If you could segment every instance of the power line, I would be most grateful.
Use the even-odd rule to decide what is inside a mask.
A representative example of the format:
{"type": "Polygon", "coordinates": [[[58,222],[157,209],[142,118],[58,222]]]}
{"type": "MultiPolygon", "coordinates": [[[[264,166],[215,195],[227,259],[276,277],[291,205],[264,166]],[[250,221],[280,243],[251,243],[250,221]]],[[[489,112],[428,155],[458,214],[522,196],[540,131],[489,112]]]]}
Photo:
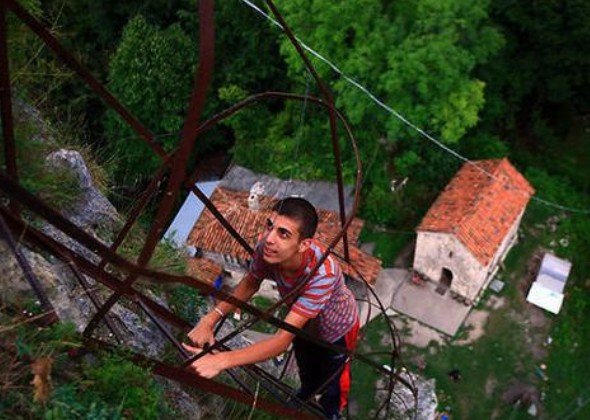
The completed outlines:
{"type": "MultiPolygon", "coordinates": [[[[303,42],[296,34],[295,37],[303,48],[326,64],[343,79],[360,90],[370,98],[376,104],[390,114],[431,142],[456,158],[464,162],[472,165],[480,171],[495,180],[501,181],[498,177],[478,165],[473,161],[447,146],[433,136],[416,125],[394,109],[382,101],[367,88],[343,72],[340,68],[303,42]]],[[[530,198],[544,205],[566,211],[585,214],[590,214],[590,209],[574,208],[533,196],[530,198]]],[[[264,17],[284,32],[283,26],[269,15],[249,0],[239,0],[264,17]]],[[[517,191],[529,196],[529,193],[520,189],[512,187],[517,191]]]]}

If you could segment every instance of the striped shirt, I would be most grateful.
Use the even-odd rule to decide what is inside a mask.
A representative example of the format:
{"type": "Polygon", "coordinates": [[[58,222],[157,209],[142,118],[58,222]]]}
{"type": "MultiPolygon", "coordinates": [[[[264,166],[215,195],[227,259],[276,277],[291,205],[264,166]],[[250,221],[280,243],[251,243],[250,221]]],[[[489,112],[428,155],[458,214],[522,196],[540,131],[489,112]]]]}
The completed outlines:
{"type": "MultiPolygon", "coordinates": [[[[334,342],[346,334],[354,325],[359,317],[355,298],[344,282],[344,278],[340,267],[330,255],[316,271],[296,297],[291,307],[294,312],[307,318],[316,319],[319,336],[329,342],[334,342]]],[[[277,283],[279,293],[283,298],[292,291],[312,270],[325,252],[324,248],[316,241],[312,240],[311,247],[304,253],[302,264],[297,273],[292,277],[285,277],[276,264],[269,264],[264,261],[261,242],[257,246],[249,270],[250,274],[257,280],[270,279],[277,283]]]]}

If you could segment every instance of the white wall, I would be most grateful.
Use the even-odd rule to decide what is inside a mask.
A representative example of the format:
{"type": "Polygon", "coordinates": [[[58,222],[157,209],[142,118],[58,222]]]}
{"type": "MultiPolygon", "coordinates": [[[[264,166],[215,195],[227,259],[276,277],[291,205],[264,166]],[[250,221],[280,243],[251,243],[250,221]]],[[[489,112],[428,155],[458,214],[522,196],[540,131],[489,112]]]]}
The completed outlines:
{"type": "Polygon", "coordinates": [[[509,251],[516,242],[518,229],[525,210],[523,210],[500,245],[496,254],[487,267],[482,266],[478,260],[452,234],[428,232],[418,232],[414,262],[414,270],[424,275],[434,282],[439,282],[443,268],[451,269],[453,277],[450,290],[472,301],[476,298],[481,291],[491,280],[497,271],[499,265],[506,257],[509,251]]]}
{"type": "Polygon", "coordinates": [[[470,300],[474,300],[486,279],[487,270],[479,262],[453,235],[445,233],[423,232],[418,232],[413,269],[435,282],[439,282],[444,267],[452,271],[453,275],[450,291],[458,294],[470,300]]]}
{"type": "Polygon", "coordinates": [[[517,218],[499,247],[497,252],[489,266],[488,273],[489,271],[489,276],[488,280],[490,280],[493,275],[497,270],[497,266],[504,261],[510,249],[516,244],[517,240],[517,234],[520,223],[524,213],[524,209],[517,218]]]}

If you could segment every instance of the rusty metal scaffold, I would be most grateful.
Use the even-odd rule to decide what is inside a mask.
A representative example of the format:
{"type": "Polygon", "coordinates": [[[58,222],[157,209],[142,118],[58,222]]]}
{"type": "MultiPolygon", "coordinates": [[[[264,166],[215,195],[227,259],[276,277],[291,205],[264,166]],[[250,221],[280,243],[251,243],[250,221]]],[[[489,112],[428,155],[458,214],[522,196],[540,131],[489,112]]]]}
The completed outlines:
{"type": "MultiPolygon", "coordinates": [[[[66,263],[87,293],[97,311],[84,331],[85,343],[90,347],[112,348],[113,344],[93,338],[93,332],[103,320],[119,345],[123,342],[121,334],[107,316],[113,306],[123,298],[135,303],[139,308],[178,351],[181,361],[178,365],[157,361],[137,353],[132,356],[134,361],[147,364],[154,373],[180,383],[247,404],[276,415],[291,418],[321,417],[321,410],[313,402],[300,402],[300,409],[291,408],[284,402],[295,397],[290,387],[257,366],[248,366],[241,368],[245,375],[262,384],[271,398],[259,397],[248,384],[232,371],[228,372],[238,387],[200,377],[185,367],[191,362],[212,351],[226,351],[228,341],[261,320],[288,331],[333,351],[344,352],[354,360],[365,363],[388,378],[388,397],[376,413],[375,418],[384,410],[388,412],[396,383],[409,389],[417,399],[412,380],[400,374],[398,369],[386,369],[369,356],[347,350],[321,340],[274,317],[271,313],[301,289],[334,249],[337,243],[344,242],[344,260],[349,261],[347,231],[358,209],[362,173],[360,159],[352,131],[344,116],[335,106],[331,93],[316,71],[272,0],[266,0],[266,5],[280,24],[322,93],[322,97],[280,92],[266,92],[253,95],[205,120],[201,120],[207,93],[213,72],[214,54],[214,0],[198,1],[199,29],[199,60],[187,113],[180,135],[179,146],[168,155],[157,142],[154,135],[140,122],[86,69],[72,56],[44,26],[15,0],[0,0],[0,97],[5,171],[0,171],[0,193],[8,202],[0,206],[0,234],[12,250],[26,277],[46,310],[50,310],[50,302],[15,242],[15,236],[28,246],[42,249],[66,263]],[[309,102],[326,110],[329,118],[338,189],[340,230],[314,268],[291,294],[264,311],[194,278],[149,269],[148,265],[170,219],[176,198],[183,189],[193,192],[218,221],[247,252],[253,253],[251,245],[240,235],[196,185],[196,172],[189,174],[188,161],[198,137],[221,121],[241,110],[263,100],[277,99],[309,102]],[[96,94],[128,124],[162,161],[161,166],[131,210],[125,223],[112,243],[107,245],[84,231],[22,186],[19,182],[13,121],[6,23],[7,12],[12,13],[42,40],[48,48],[96,94]],[[203,293],[228,302],[253,316],[197,356],[188,355],[169,328],[187,332],[191,324],[144,294],[135,286],[143,277],[162,284],[185,284],[203,293]],[[119,255],[117,251],[148,204],[156,195],[160,197],[154,220],[136,262],[132,262],[119,255]],[[352,211],[345,213],[342,167],[337,125],[343,128],[355,156],[357,167],[352,211]],[[34,217],[44,220],[92,253],[95,259],[90,259],[29,224],[22,213],[23,208],[34,217]],[[91,278],[112,291],[110,297],[103,302],[88,286],[85,278],[91,278]],[[163,194],[158,194],[162,185],[166,185],[163,194]]],[[[391,366],[399,366],[400,342],[393,324],[387,323],[394,347],[389,354],[391,366]]],[[[367,287],[383,314],[385,309],[371,288],[367,287]]]]}

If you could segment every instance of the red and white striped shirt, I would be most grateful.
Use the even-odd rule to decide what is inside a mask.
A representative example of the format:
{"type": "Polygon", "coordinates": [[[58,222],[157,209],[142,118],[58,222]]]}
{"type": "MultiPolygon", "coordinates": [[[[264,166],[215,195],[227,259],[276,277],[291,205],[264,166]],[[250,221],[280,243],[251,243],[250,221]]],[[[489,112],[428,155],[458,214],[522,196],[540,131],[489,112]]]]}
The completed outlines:
{"type": "MultiPolygon", "coordinates": [[[[346,285],[339,265],[330,255],[316,271],[296,297],[291,309],[300,315],[309,318],[316,318],[318,330],[320,337],[329,342],[334,342],[347,333],[354,325],[358,318],[357,304],[353,295],[346,285]]],[[[304,253],[302,264],[297,273],[292,277],[285,277],[276,264],[267,264],[263,258],[262,243],[257,245],[249,271],[252,276],[260,281],[264,279],[274,280],[277,284],[281,297],[286,296],[310,273],[325,252],[324,248],[316,241],[312,240],[311,247],[304,253]]]]}

